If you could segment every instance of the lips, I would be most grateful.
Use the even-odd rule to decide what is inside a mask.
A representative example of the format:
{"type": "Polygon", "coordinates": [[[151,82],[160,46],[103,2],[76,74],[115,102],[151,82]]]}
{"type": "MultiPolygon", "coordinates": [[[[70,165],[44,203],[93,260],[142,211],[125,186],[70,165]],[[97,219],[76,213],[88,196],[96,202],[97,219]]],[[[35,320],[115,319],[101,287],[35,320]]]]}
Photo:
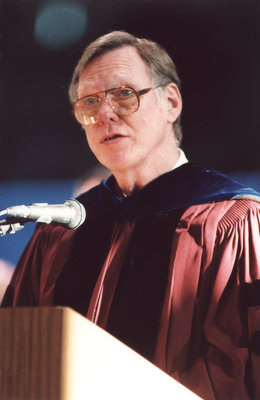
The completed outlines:
{"type": "Polygon", "coordinates": [[[104,138],[103,142],[113,141],[114,140],[123,136],[119,134],[115,134],[104,138]]]}

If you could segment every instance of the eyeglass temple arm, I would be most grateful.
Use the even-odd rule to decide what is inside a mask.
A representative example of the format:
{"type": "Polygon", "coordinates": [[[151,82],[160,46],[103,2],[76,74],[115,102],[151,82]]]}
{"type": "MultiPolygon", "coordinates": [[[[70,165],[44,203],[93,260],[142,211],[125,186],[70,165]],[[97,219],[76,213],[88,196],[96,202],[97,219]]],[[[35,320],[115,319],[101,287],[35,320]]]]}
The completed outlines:
{"type": "Polygon", "coordinates": [[[140,96],[147,93],[154,88],[145,88],[147,89],[143,89],[137,92],[138,95],[140,96]]]}

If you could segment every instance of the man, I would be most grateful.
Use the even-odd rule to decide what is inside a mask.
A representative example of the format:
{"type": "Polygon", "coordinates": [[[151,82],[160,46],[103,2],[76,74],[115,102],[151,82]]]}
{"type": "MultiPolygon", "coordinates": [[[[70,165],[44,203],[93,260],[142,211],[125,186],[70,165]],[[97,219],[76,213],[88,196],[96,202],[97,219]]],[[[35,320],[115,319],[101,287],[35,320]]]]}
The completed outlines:
{"type": "Polygon", "coordinates": [[[113,32],[98,39],[85,50],[75,70],[70,88],[70,96],[76,118],[84,128],[89,146],[99,161],[113,172],[113,176],[79,197],[87,212],[86,222],[76,231],[69,231],[56,224],[47,225],[40,224],[22,257],[3,301],[4,306],[64,305],[72,307],[150,360],[203,398],[210,399],[255,399],[260,397],[259,370],[259,337],[260,239],[259,235],[260,207],[258,194],[216,172],[188,163],[183,151],[179,148],[181,138],[180,117],[182,105],[179,80],[175,66],[167,54],[159,45],[144,39],[138,39],[126,32],[113,32]]]}

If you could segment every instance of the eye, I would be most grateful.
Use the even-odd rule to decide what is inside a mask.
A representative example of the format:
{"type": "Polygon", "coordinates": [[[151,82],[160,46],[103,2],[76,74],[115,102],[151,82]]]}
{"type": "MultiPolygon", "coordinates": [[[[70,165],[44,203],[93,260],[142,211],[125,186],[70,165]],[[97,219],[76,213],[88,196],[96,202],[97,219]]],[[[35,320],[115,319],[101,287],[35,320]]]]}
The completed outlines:
{"type": "Polygon", "coordinates": [[[89,97],[85,98],[85,104],[87,107],[91,107],[97,104],[98,101],[99,103],[99,99],[94,97],[89,97]]]}
{"type": "Polygon", "coordinates": [[[119,96],[123,97],[127,97],[132,95],[133,93],[133,91],[132,90],[128,88],[125,88],[121,90],[119,94],[119,96]]]}
{"type": "Polygon", "coordinates": [[[119,88],[110,92],[110,96],[116,98],[127,98],[133,95],[134,93],[132,89],[130,88],[119,88]]]}

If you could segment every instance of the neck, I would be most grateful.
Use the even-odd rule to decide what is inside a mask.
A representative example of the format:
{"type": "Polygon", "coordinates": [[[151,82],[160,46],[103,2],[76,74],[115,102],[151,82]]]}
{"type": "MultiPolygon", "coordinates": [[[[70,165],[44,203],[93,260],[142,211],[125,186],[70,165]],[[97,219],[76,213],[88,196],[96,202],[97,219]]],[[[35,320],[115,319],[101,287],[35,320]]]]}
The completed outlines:
{"type": "Polygon", "coordinates": [[[153,161],[152,165],[146,164],[143,166],[136,168],[130,168],[124,171],[113,171],[113,174],[120,188],[124,195],[129,196],[134,193],[140,190],[149,183],[161,175],[172,170],[174,166],[177,162],[180,154],[177,147],[169,154],[163,154],[157,162],[153,161]]]}

